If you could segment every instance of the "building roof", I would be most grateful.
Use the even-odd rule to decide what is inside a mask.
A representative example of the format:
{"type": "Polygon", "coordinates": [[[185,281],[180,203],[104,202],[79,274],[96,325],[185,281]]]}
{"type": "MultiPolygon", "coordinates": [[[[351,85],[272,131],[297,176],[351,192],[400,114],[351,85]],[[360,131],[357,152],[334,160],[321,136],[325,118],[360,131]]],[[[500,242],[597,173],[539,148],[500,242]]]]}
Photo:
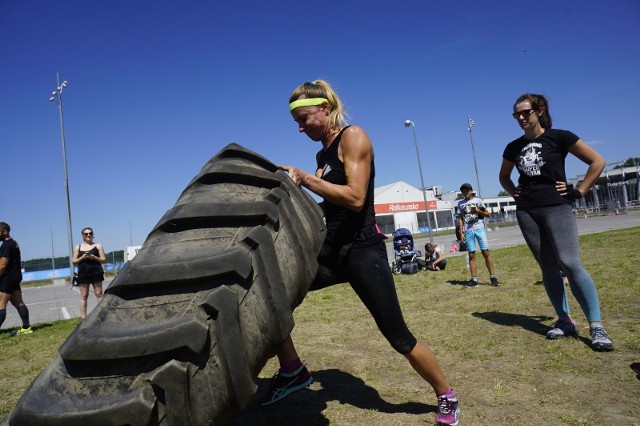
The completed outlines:
{"type": "Polygon", "coordinates": [[[380,187],[374,188],[374,195],[376,204],[381,204],[399,202],[400,200],[409,202],[410,201],[423,200],[423,195],[420,189],[414,187],[403,181],[399,181],[394,183],[380,187]]]}

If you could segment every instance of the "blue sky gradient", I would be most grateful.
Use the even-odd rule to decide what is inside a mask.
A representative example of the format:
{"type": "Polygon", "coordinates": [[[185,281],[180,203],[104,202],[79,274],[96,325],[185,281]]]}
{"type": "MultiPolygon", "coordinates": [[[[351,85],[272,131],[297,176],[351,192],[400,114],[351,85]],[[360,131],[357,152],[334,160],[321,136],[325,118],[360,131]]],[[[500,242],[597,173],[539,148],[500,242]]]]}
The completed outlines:
{"type": "MultiPolygon", "coordinates": [[[[233,141],[261,154],[277,164],[291,164],[311,172],[319,145],[299,134],[287,108],[288,95],[299,83],[323,77],[333,84],[349,110],[352,123],[362,126],[372,138],[377,158],[376,187],[402,180],[419,188],[420,181],[411,129],[403,127],[406,118],[415,122],[426,185],[441,185],[445,191],[457,189],[462,182],[476,182],[466,119],[468,113],[474,121],[473,135],[483,197],[495,195],[501,190],[497,177],[504,145],[522,134],[511,114],[514,100],[524,92],[543,93],[550,98],[554,127],[571,130],[613,162],[640,155],[636,131],[637,101],[640,97],[640,3],[635,0],[594,1],[542,0],[534,2],[473,1],[439,2],[416,1],[230,2],[109,1],[0,1],[0,138],[3,173],[0,219],[11,224],[12,234],[21,245],[24,260],[51,256],[51,231],[56,257],[67,253],[66,213],[58,110],[48,99],[56,86],[56,72],[69,83],[63,97],[74,244],[80,243],[80,228],[91,225],[107,252],[139,244],[202,166],[225,145],[233,141]]],[[[569,178],[584,173],[586,167],[573,158],[567,163],[569,178]]]]}

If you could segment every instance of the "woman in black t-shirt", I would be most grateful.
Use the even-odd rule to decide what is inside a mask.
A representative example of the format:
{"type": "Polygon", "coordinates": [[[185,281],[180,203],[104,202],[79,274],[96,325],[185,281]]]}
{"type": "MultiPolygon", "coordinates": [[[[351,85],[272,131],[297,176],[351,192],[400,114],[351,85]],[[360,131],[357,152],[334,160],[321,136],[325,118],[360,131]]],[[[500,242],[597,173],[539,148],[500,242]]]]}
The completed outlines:
{"type": "Polygon", "coordinates": [[[600,303],[596,287],[591,277],[582,264],[580,258],[577,225],[572,206],[573,202],[587,193],[600,175],[606,164],[604,158],[573,133],[563,130],[552,129],[552,122],[546,97],[534,94],[524,94],[515,102],[513,116],[524,131],[524,135],[508,144],[503,153],[503,160],[499,176],[501,185],[517,202],[517,219],[526,242],[540,266],[544,285],[549,298],[558,316],[557,320],[547,334],[547,339],[556,339],[568,336],[577,336],[576,322],[571,318],[563,279],[558,270],[558,264],[568,278],[572,292],[578,301],[590,324],[591,346],[596,351],[613,351],[613,345],[601,323],[600,303]],[[565,170],[565,158],[569,152],[588,165],[588,170],[578,188],[567,185],[565,170]],[[518,186],[513,183],[511,175],[515,166],[519,173],[518,186]]]}
{"type": "Polygon", "coordinates": [[[89,285],[93,285],[94,293],[98,302],[103,298],[102,282],[104,281],[104,274],[102,264],[107,261],[102,245],[93,241],[93,229],[88,227],[82,230],[83,242],[74,248],[73,257],[73,263],[78,266],[78,276],[77,280],[81,295],[80,306],[81,317],[83,320],[86,316],[89,285]]]}

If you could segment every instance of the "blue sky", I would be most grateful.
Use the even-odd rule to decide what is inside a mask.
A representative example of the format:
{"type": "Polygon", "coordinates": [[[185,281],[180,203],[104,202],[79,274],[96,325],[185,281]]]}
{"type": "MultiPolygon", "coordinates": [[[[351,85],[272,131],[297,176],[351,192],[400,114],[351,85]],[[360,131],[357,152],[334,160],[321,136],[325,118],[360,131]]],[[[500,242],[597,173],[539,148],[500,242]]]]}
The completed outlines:
{"type": "MultiPolygon", "coordinates": [[[[473,135],[483,197],[495,195],[501,190],[497,177],[504,145],[522,134],[511,114],[513,101],[524,92],[543,93],[550,98],[554,127],[572,130],[612,162],[640,155],[637,134],[637,103],[640,98],[640,3],[635,0],[594,1],[540,0],[532,2],[478,1],[433,2],[427,1],[218,2],[206,1],[0,1],[0,155],[3,165],[0,219],[11,224],[13,237],[20,243],[24,260],[52,256],[51,232],[56,257],[68,252],[62,154],[57,106],[48,100],[56,85],[56,71],[68,82],[63,99],[74,244],[80,243],[80,228],[91,225],[107,252],[140,243],[200,168],[225,145],[234,141],[263,155],[276,164],[291,164],[312,172],[318,145],[299,133],[286,108],[289,94],[299,83],[323,77],[333,84],[349,110],[352,123],[362,126],[370,135],[376,154],[376,187],[403,180],[419,188],[420,180],[411,130],[403,126],[405,119],[415,121],[426,186],[441,185],[445,191],[457,189],[463,181],[476,182],[466,117],[469,113],[474,121],[473,135]]],[[[568,171],[570,178],[586,171],[577,160],[569,160],[568,171]]]]}

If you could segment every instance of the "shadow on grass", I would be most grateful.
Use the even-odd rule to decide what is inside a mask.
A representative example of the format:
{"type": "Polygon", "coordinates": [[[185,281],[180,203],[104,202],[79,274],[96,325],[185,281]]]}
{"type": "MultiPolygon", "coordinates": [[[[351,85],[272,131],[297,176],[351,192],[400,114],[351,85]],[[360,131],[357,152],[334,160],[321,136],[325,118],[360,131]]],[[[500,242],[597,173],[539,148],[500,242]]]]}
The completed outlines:
{"type": "Polygon", "coordinates": [[[499,325],[510,326],[519,326],[526,330],[545,336],[550,327],[541,322],[553,319],[553,317],[545,316],[529,316],[520,314],[516,314],[499,312],[475,312],[471,314],[475,317],[483,319],[499,325]]]}
{"type": "MultiPolygon", "coordinates": [[[[475,312],[471,314],[477,318],[485,319],[498,325],[509,326],[519,326],[526,330],[545,336],[551,327],[542,323],[543,321],[547,321],[553,319],[553,317],[545,316],[529,316],[518,314],[495,312],[485,312],[483,313],[475,312]]],[[[591,347],[591,341],[590,337],[579,335],[579,336],[571,337],[580,341],[588,347],[591,347]]]]}
{"type": "MultiPolygon", "coordinates": [[[[450,280],[446,282],[451,285],[455,285],[464,286],[469,283],[469,280],[450,280]]],[[[485,282],[479,280],[477,287],[488,286],[493,287],[489,281],[485,282]]]]}
{"type": "Polygon", "coordinates": [[[246,410],[232,418],[228,425],[238,426],[274,425],[283,424],[326,425],[331,423],[323,414],[328,402],[335,401],[365,410],[372,410],[388,414],[401,413],[418,415],[436,411],[437,406],[414,402],[396,404],[390,403],[382,399],[377,391],[371,387],[366,385],[363,380],[348,373],[334,369],[311,372],[314,379],[314,388],[320,383],[321,389],[313,389],[307,388],[291,394],[281,401],[266,407],[259,407],[257,400],[268,391],[269,379],[259,379],[256,395],[246,410]]]}

